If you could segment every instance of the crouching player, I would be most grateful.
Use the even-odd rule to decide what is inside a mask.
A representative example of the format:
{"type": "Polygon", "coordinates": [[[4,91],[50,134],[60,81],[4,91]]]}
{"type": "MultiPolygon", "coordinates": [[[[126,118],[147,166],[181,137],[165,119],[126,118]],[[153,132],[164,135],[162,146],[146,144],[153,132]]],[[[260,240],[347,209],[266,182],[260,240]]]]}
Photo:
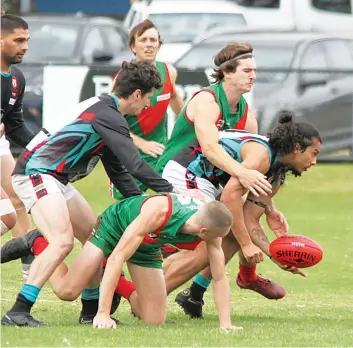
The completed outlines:
{"type": "MultiPolygon", "coordinates": [[[[74,300],[83,292],[99,297],[99,308],[92,325],[97,328],[116,328],[116,321],[110,317],[110,313],[114,292],[121,292],[130,302],[133,312],[147,324],[163,324],[166,318],[167,304],[166,287],[162,269],[163,259],[160,247],[166,244],[190,243],[194,244],[203,240],[207,246],[208,258],[214,283],[214,296],[219,315],[220,327],[228,330],[239,329],[231,325],[230,314],[230,300],[229,285],[225,271],[225,260],[221,245],[223,237],[228,234],[233,223],[233,219],[228,209],[220,202],[215,201],[203,204],[199,200],[186,196],[171,194],[156,194],[132,197],[112,205],[98,217],[96,225],[90,238],[84,245],[69,271],[63,263],[56,269],[50,279],[53,290],[60,299],[68,301],[74,300]],[[109,257],[106,266],[100,289],[99,282],[94,284],[93,278],[105,257],[109,257]],[[134,285],[121,276],[122,267],[126,260],[134,285]]],[[[43,251],[48,243],[42,236],[34,239],[33,247],[35,255],[43,251]]]]}

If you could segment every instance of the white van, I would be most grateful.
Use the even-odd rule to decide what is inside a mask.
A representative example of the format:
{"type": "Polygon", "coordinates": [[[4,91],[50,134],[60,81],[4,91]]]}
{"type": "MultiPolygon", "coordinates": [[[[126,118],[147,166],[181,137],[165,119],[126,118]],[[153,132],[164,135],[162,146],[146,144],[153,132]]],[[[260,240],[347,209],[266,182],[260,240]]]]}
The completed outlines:
{"type": "Polygon", "coordinates": [[[353,31],[353,0],[231,0],[240,7],[249,27],[258,27],[265,26],[278,27],[282,29],[293,29],[303,31],[353,31]]]}

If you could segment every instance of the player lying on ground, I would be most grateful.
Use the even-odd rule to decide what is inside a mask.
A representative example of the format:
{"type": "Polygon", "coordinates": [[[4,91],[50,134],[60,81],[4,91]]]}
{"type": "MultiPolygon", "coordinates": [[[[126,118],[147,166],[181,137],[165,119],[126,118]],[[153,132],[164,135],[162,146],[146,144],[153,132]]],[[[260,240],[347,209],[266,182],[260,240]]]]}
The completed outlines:
{"type": "MultiPolygon", "coordinates": [[[[284,113],[280,115],[278,125],[268,138],[254,134],[240,132],[233,130],[221,132],[219,143],[232,158],[248,168],[255,169],[266,175],[270,179],[275,187],[282,176],[289,170],[297,176],[315,164],[321,147],[321,139],[317,130],[308,124],[293,122],[291,113],[284,113]]],[[[229,175],[220,169],[212,165],[203,154],[197,142],[195,142],[176,155],[165,167],[163,175],[177,190],[184,190],[190,187],[196,187],[209,200],[215,200],[220,186],[224,187],[220,200],[225,204],[232,213],[234,222],[232,229],[235,238],[241,249],[245,249],[250,245],[256,245],[252,239],[245,224],[242,206],[242,197],[245,191],[238,179],[229,175]]],[[[252,260],[254,267],[240,267],[240,272],[237,277],[237,283],[242,289],[251,286],[253,290],[260,292],[268,298],[277,299],[285,297],[285,289],[280,285],[265,279],[255,273],[255,263],[263,261],[262,253],[252,260]]],[[[202,312],[202,292],[209,283],[198,274],[190,290],[177,296],[178,303],[193,317],[200,317],[202,312]]],[[[282,214],[276,210],[272,200],[267,203],[268,207],[267,218],[273,230],[281,229],[285,233],[287,228],[287,224],[282,214]]],[[[190,260],[185,255],[180,258],[180,263],[171,264],[186,273],[189,268],[191,273],[176,283],[180,285],[197,272],[197,264],[190,260]]],[[[233,246],[227,248],[228,238],[234,245],[233,236],[227,236],[223,244],[226,259],[230,259],[236,250],[233,246]]],[[[171,284],[173,277],[166,276],[168,293],[177,286],[171,284]]]]}
{"type": "MultiPolygon", "coordinates": [[[[161,246],[167,243],[197,243],[202,239],[205,243],[214,281],[214,296],[219,314],[220,328],[233,329],[230,318],[230,307],[229,286],[225,271],[224,255],[221,247],[222,237],[228,234],[233,222],[231,214],[223,204],[216,201],[203,204],[202,202],[191,197],[174,194],[156,194],[139,196],[126,199],[112,205],[99,217],[91,237],[85,244],[69,270],[63,263],[57,268],[50,278],[50,282],[56,295],[63,300],[72,301],[83,291],[97,299],[100,291],[98,312],[93,322],[95,328],[111,328],[116,326],[116,322],[109,316],[114,291],[120,291],[128,297],[134,313],[146,323],[153,324],[163,324],[166,319],[167,302],[165,281],[163,276],[161,246]],[[84,289],[101,267],[102,262],[107,256],[108,258],[100,290],[98,281],[95,288],[84,289]],[[124,261],[127,261],[128,268],[136,288],[128,285],[132,283],[120,276],[124,261]],[[119,278],[123,278],[124,283],[118,282],[119,278]]],[[[49,245],[43,237],[37,237],[33,244],[34,253],[38,255],[49,245]]]]}
{"type": "MultiPolygon", "coordinates": [[[[80,103],[71,117],[74,121],[48,137],[42,131],[33,139],[18,159],[12,178],[14,190],[31,214],[36,226],[50,242],[49,246],[32,265],[27,281],[19,293],[14,305],[2,320],[2,324],[20,326],[41,326],[40,322],[33,318],[29,313],[42,287],[56,268],[70,252],[73,247],[74,235],[82,244],[86,241],[96,221],[96,217],[92,209],[84,198],[70,183],[89,175],[100,159],[109,177],[124,196],[128,197],[142,194],[132,176],[137,178],[151,188],[158,192],[171,192],[173,188],[166,180],[161,178],[141,157],[129,134],[129,130],[124,114],[137,114],[150,103],[149,99],[161,85],[160,75],[155,66],[145,62],[123,63],[119,76],[116,80],[113,93],[91,98],[80,103]]],[[[2,262],[4,257],[4,250],[12,245],[9,241],[2,249],[2,262]]],[[[26,235],[24,241],[31,238],[26,235]]]]}

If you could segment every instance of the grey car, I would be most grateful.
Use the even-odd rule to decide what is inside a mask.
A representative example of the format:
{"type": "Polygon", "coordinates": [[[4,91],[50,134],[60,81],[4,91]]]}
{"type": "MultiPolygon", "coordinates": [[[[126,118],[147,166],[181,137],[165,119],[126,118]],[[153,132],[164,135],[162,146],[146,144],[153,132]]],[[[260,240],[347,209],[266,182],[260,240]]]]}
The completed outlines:
{"type": "Polygon", "coordinates": [[[180,70],[201,70],[206,71],[212,68],[214,55],[230,41],[248,41],[253,45],[258,69],[257,76],[252,95],[251,107],[257,111],[260,132],[264,134],[273,129],[276,123],[276,112],[283,110],[293,111],[297,121],[309,122],[319,130],[324,141],[323,154],[341,150],[352,149],[353,89],[353,38],[352,34],[338,35],[324,33],[284,32],[274,32],[263,30],[227,32],[210,38],[195,45],[178,60],[175,65],[180,70]]]}

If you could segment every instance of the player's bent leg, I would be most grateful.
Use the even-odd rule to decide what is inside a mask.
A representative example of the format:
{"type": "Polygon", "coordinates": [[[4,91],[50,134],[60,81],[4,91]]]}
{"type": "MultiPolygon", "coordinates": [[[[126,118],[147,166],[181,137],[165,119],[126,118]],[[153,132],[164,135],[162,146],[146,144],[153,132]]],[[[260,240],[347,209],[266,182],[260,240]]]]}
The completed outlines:
{"type": "Polygon", "coordinates": [[[167,303],[166,288],[162,269],[144,267],[128,262],[128,268],[133,282],[136,288],[136,292],[131,295],[130,300],[133,312],[147,324],[164,324],[166,320],[167,303]]]}
{"type": "MultiPolygon", "coordinates": [[[[65,301],[74,301],[90,283],[94,276],[101,271],[101,265],[104,258],[104,254],[102,250],[90,242],[86,242],[68,270],[65,264],[63,263],[57,268],[49,279],[55,294],[61,299],[65,301]]],[[[99,282],[95,285],[97,289],[99,286],[99,282]]]]}
{"type": "Polygon", "coordinates": [[[0,195],[1,193],[0,200],[0,234],[1,236],[12,229],[15,226],[16,222],[16,211],[6,193],[3,189],[4,188],[0,187],[0,195]]]}
{"type": "MultiPolygon", "coordinates": [[[[186,315],[188,315],[192,318],[196,318],[200,319],[203,318],[202,308],[204,303],[203,300],[203,296],[205,292],[210,284],[212,279],[210,269],[208,265],[207,249],[203,251],[206,258],[206,266],[196,277],[190,288],[185,289],[179,293],[176,297],[175,301],[182,307],[186,315]]],[[[240,248],[238,243],[232,233],[230,233],[224,237],[222,243],[222,247],[225,257],[225,262],[228,263],[228,262],[240,248]]]]}
{"type": "MultiPolygon", "coordinates": [[[[17,217],[15,226],[12,228],[11,232],[13,237],[22,236],[26,234],[30,230],[31,226],[31,222],[24,205],[20,199],[16,194],[13,188],[12,183],[12,173],[15,166],[15,161],[11,153],[4,155],[0,157],[0,163],[1,169],[0,171],[1,185],[7,193],[15,209],[17,217]]],[[[33,256],[29,255],[21,258],[22,266],[22,273],[23,281],[27,279],[30,267],[33,260],[33,256]]]]}
{"type": "Polygon", "coordinates": [[[15,161],[12,155],[1,156],[0,164],[1,168],[0,173],[1,183],[1,187],[4,189],[12,203],[16,211],[17,217],[17,222],[12,231],[12,235],[15,237],[23,235],[27,233],[30,229],[31,224],[25,208],[22,202],[15,192],[12,185],[12,173],[14,169],[15,165],[15,161]]]}
{"type": "Polygon", "coordinates": [[[245,258],[242,253],[239,253],[239,268],[240,270],[237,276],[236,281],[237,285],[242,289],[252,290],[269,299],[277,300],[281,299],[286,295],[286,291],[284,287],[274,281],[265,278],[261,276],[256,273],[256,266],[249,263],[245,258]]]}
{"type": "Polygon", "coordinates": [[[83,244],[86,242],[91,233],[96,222],[97,217],[93,210],[84,197],[74,188],[69,184],[66,192],[65,193],[65,197],[67,201],[67,206],[69,211],[70,219],[73,230],[74,236],[83,244]]]}
{"type": "Polygon", "coordinates": [[[31,210],[32,217],[38,229],[48,241],[49,245],[36,259],[32,266],[27,282],[41,288],[57,267],[71,251],[73,247],[73,232],[65,199],[63,195],[59,193],[55,193],[43,197],[37,201],[31,210]]]}
{"type": "Polygon", "coordinates": [[[201,242],[194,251],[190,251],[184,250],[180,252],[174,254],[170,256],[164,261],[163,268],[167,291],[168,294],[189,280],[201,270],[208,264],[208,260],[206,244],[207,243],[201,242]]]}
{"type": "MultiPolygon", "coordinates": [[[[5,315],[2,320],[3,325],[40,327],[44,324],[39,322],[29,314],[37,298],[42,287],[57,267],[71,250],[73,246],[73,234],[65,198],[61,193],[52,193],[46,195],[35,201],[31,207],[31,212],[35,223],[49,242],[48,246],[33,263],[29,273],[28,278],[18,295],[15,303],[11,309],[5,315]]],[[[21,188],[28,186],[28,182],[29,178],[21,177],[18,183],[21,188]]],[[[25,197],[20,198],[25,202],[25,197]]],[[[39,179],[35,177],[33,180],[39,179]]]]}

